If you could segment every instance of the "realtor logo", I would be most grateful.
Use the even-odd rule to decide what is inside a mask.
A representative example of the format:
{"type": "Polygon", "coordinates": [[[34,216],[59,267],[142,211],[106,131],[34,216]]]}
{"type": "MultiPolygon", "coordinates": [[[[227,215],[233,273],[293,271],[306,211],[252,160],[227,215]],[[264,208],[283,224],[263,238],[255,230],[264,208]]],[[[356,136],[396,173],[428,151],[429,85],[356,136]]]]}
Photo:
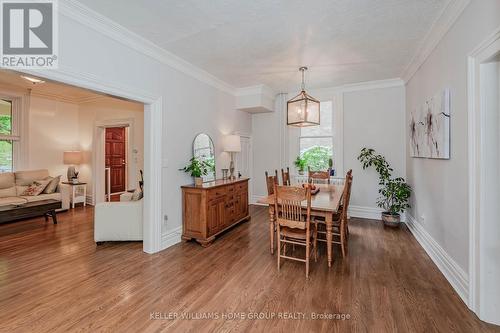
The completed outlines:
{"type": "Polygon", "coordinates": [[[57,68],[57,2],[54,0],[34,0],[30,1],[0,0],[1,16],[2,20],[1,29],[1,67],[14,68],[28,68],[32,69],[41,68],[57,68]]]}

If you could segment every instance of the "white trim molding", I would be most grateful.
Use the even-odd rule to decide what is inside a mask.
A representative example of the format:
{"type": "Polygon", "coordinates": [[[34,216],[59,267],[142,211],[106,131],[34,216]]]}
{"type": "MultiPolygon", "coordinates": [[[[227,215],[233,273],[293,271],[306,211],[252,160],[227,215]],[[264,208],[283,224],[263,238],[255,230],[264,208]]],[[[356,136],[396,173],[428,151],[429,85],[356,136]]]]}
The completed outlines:
{"type": "Polygon", "coordinates": [[[407,213],[407,219],[406,224],[415,238],[448,281],[466,305],[468,304],[469,290],[469,279],[468,275],[453,259],[432,237],[415,219],[414,217],[407,213]]]}
{"type": "Polygon", "coordinates": [[[162,250],[179,243],[181,242],[182,226],[173,229],[166,232],[162,234],[161,242],[161,246],[160,250],[162,250]]]}
{"type": "Polygon", "coordinates": [[[358,206],[354,205],[349,205],[349,208],[348,213],[350,217],[363,218],[367,219],[380,220],[381,218],[381,214],[383,210],[377,207],[358,206]]]}
{"type": "Polygon", "coordinates": [[[314,96],[322,94],[326,94],[345,93],[351,92],[368,90],[389,88],[396,87],[400,87],[405,85],[405,83],[402,79],[398,78],[393,78],[389,79],[370,81],[366,81],[355,83],[329,87],[312,89],[309,89],[309,93],[314,96]]]}
{"type": "Polygon", "coordinates": [[[484,319],[481,308],[481,288],[487,288],[480,286],[481,262],[481,228],[485,228],[482,218],[481,197],[484,196],[483,190],[484,178],[482,143],[484,134],[484,130],[482,125],[483,109],[481,104],[480,69],[480,65],[499,52],[500,48],[500,26],[493,33],[480,44],[469,54],[468,61],[467,93],[468,103],[468,176],[469,200],[468,207],[469,217],[469,300],[468,304],[469,308],[477,314],[480,319],[484,319]]]}
{"type": "Polygon", "coordinates": [[[140,53],[150,57],[166,65],[215,88],[230,94],[234,95],[235,91],[234,87],[198,67],[165,50],[146,39],[87,7],[75,0],[65,0],[59,2],[59,9],[62,14],[78,22],[97,31],[101,34],[105,35],[140,53]]]}
{"type": "Polygon", "coordinates": [[[417,52],[412,59],[401,75],[401,76],[406,84],[414,75],[426,60],[455,22],[470,2],[470,0],[447,0],[449,1],[433,24],[419,47],[417,52]]]}

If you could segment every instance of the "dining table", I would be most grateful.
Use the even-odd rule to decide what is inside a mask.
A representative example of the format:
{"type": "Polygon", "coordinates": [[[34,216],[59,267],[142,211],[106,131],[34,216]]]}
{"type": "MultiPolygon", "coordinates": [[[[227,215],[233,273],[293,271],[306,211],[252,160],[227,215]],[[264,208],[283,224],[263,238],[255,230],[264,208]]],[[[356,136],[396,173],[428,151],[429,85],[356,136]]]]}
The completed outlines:
{"type": "MultiPolygon", "coordinates": [[[[315,184],[315,186],[319,188],[319,192],[311,196],[311,218],[319,217],[325,219],[326,229],[326,236],[328,263],[328,266],[331,267],[333,255],[333,217],[339,210],[344,189],[344,185],[339,183],[335,184],[315,184]]],[[[275,238],[279,237],[276,226],[275,198],[274,194],[259,198],[258,203],[263,204],[268,206],[269,214],[269,225],[270,247],[271,254],[274,254],[275,244],[275,238]]],[[[307,201],[302,201],[302,208],[307,209],[307,201]]],[[[301,184],[291,185],[292,186],[301,186],[301,184]]]]}

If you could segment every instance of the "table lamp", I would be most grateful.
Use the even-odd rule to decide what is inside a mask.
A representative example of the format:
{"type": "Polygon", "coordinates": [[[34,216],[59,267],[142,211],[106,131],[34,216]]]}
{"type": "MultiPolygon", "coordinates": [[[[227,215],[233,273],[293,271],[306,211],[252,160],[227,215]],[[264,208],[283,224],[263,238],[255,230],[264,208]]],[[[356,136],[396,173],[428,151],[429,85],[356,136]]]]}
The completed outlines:
{"type": "Polygon", "coordinates": [[[226,135],[225,146],[225,151],[230,153],[231,159],[229,170],[230,172],[230,179],[235,179],[234,172],[234,153],[239,152],[241,152],[241,143],[240,136],[238,135],[228,135],[227,137],[226,135]]]}
{"type": "Polygon", "coordinates": [[[67,165],[69,165],[67,172],[67,176],[68,182],[72,182],[73,180],[78,178],[78,173],[75,168],[75,166],[81,164],[82,156],[81,152],[79,151],[64,151],[63,154],[63,163],[67,165]]]}

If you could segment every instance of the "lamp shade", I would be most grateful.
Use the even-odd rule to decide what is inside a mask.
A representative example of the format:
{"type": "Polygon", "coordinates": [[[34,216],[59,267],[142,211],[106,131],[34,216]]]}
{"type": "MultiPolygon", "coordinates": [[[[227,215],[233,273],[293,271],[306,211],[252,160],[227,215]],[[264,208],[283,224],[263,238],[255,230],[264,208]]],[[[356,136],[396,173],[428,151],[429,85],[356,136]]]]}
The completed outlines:
{"type": "Polygon", "coordinates": [[[227,135],[225,139],[225,145],[224,150],[227,152],[241,152],[241,143],[240,136],[238,135],[227,135]]]}
{"type": "Polygon", "coordinates": [[[80,151],[64,151],[63,154],[63,163],[69,165],[79,165],[82,161],[82,155],[80,151]]]}

